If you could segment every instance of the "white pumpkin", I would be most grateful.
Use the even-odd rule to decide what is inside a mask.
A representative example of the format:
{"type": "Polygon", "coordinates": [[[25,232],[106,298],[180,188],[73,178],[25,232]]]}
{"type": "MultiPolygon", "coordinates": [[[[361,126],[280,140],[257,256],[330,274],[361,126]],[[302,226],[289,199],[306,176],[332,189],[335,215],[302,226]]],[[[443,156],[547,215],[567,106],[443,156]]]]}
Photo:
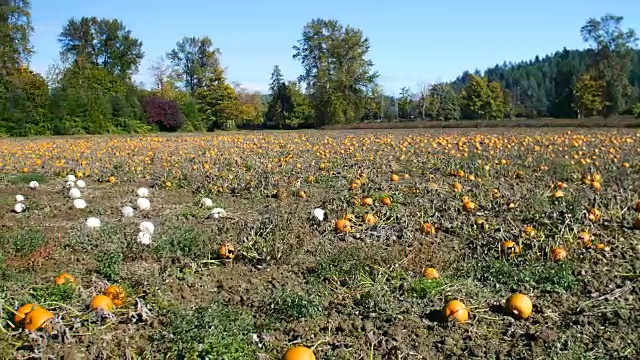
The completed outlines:
{"type": "Polygon", "coordinates": [[[94,217],[89,217],[86,221],[85,223],[87,227],[88,227],[91,229],[96,229],[100,227],[101,226],[101,222],[98,218],[94,217]]]}
{"type": "Polygon", "coordinates": [[[149,196],[149,190],[147,188],[143,187],[139,188],[138,188],[136,192],[139,197],[145,197],[149,196]]]}
{"type": "Polygon", "coordinates": [[[149,200],[146,198],[140,197],[142,198],[138,198],[136,202],[136,205],[139,210],[149,210],[151,205],[149,200]]]}
{"type": "Polygon", "coordinates": [[[213,201],[211,199],[207,198],[203,198],[200,203],[202,207],[207,208],[211,208],[213,205],[213,201]]]}
{"type": "Polygon", "coordinates": [[[73,200],[73,204],[74,208],[79,209],[83,209],[87,207],[86,201],[80,198],[73,200]]]}
{"type": "Polygon", "coordinates": [[[325,217],[325,212],[324,210],[320,208],[317,208],[312,211],[312,217],[318,221],[323,221],[325,217]]]}
{"type": "Polygon", "coordinates": [[[153,235],[155,228],[154,224],[149,221],[144,221],[139,224],[139,230],[142,232],[146,232],[153,235]]]}
{"type": "Polygon", "coordinates": [[[137,242],[143,245],[149,245],[151,242],[151,234],[147,232],[143,231],[142,231],[138,233],[137,238],[137,242]]]}
{"type": "Polygon", "coordinates": [[[210,216],[217,219],[218,218],[224,217],[227,214],[225,210],[221,208],[215,208],[213,209],[212,210],[210,216]]]}
{"type": "Polygon", "coordinates": [[[81,193],[79,189],[74,187],[75,188],[71,188],[69,192],[69,196],[74,199],[77,199],[81,197],[81,193]]]}
{"type": "Polygon", "coordinates": [[[134,214],[134,209],[130,206],[125,206],[121,208],[121,212],[124,217],[132,217],[134,214]]]}

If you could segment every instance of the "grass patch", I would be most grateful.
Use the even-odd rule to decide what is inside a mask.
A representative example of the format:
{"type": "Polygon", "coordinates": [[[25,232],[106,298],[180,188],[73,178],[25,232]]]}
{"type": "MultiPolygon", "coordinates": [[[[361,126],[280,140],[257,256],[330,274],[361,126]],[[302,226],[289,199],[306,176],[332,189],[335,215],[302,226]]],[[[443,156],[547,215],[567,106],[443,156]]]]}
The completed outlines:
{"type": "Polygon", "coordinates": [[[202,230],[191,226],[187,226],[179,229],[173,229],[164,235],[156,244],[153,249],[154,254],[162,258],[175,258],[186,257],[194,259],[201,257],[209,257],[213,256],[213,247],[216,244],[208,244],[203,235],[202,230]]]}
{"type": "Polygon", "coordinates": [[[120,268],[122,263],[124,259],[124,256],[121,251],[115,250],[108,250],[110,251],[101,252],[96,255],[96,259],[98,263],[98,273],[104,277],[109,281],[114,281],[118,279],[120,274],[120,268]]]}
{"type": "Polygon", "coordinates": [[[412,282],[408,287],[407,292],[409,296],[422,300],[432,298],[440,294],[444,291],[446,284],[442,280],[438,279],[429,280],[429,279],[422,278],[412,282]]]}
{"type": "Polygon", "coordinates": [[[237,360],[254,359],[258,351],[251,342],[249,333],[253,331],[253,321],[250,314],[232,309],[220,304],[212,304],[205,307],[200,307],[193,310],[179,309],[174,309],[165,314],[168,324],[166,330],[154,336],[154,347],[160,353],[165,354],[166,358],[177,359],[214,359],[237,360]]]}
{"type": "Polygon", "coordinates": [[[30,290],[30,295],[32,296],[36,303],[40,304],[50,302],[64,303],[68,303],[75,299],[77,294],[76,287],[72,284],[67,284],[59,285],[52,284],[48,285],[33,287],[30,290]]]}
{"type": "Polygon", "coordinates": [[[6,179],[9,184],[14,185],[28,185],[32,181],[36,181],[41,185],[47,182],[47,179],[45,175],[40,173],[31,173],[25,174],[19,173],[21,174],[17,174],[9,175],[6,179]]]}
{"type": "Polygon", "coordinates": [[[511,262],[496,260],[482,264],[479,268],[480,271],[476,277],[478,281],[493,285],[498,288],[508,289],[514,291],[525,285],[542,292],[553,293],[563,293],[571,290],[576,284],[576,278],[573,273],[575,265],[572,261],[566,261],[558,263],[538,262],[534,264],[528,264],[515,261],[511,262]]]}
{"type": "Polygon", "coordinates": [[[5,257],[20,255],[27,255],[32,253],[44,244],[46,240],[43,232],[38,229],[25,229],[27,230],[8,233],[0,235],[0,258],[4,254],[5,257]]]}
{"type": "Polygon", "coordinates": [[[314,294],[310,294],[297,292],[287,289],[279,289],[273,295],[272,300],[268,307],[268,312],[270,316],[280,321],[288,321],[302,319],[304,318],[309,319],[315,318],[325,313],[322,298],[314,294]]]}

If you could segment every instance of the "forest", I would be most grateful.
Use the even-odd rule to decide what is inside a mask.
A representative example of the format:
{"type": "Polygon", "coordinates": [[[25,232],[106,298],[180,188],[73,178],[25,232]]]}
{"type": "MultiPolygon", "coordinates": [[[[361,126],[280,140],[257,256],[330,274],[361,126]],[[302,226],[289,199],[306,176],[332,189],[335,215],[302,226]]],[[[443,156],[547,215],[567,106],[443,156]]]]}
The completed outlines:
{"type": "Polygon", "coordinates": [[[285,79],[277,64],[273,66],[268,94],[247,91],[240,84],[229,81],[221,63],[222,52],[210,37],[185,37],[168,46],[167,54],[155,60],[150,69],[154,80],[150,87],[136,83],[131,77],[136,74],[145,55],[142,42],[118,19],[92,17],[70,18],[60,31],[58,38],[60,48],[59,61],[42,75],[29,67],[29,60],[34,51],[30,39],[33,32],[29,0],[4,0],[0,7],[0,135],[15,136],[207,131],[252,128],[296,129],[370,121],[479,119],[494,120],[521,118],[607,118],[623,115],[640,116],[640,50],[636,49],[638,38],[634,29],[624,29],[622,16],[606,14],[599,18],[587,19],[579,31],[586,45],[585,49],[566,49],[541,57],[516,63],[504,63],[482,71],[465,72],[452,81],[424,85],[419,89],[401,88],[399,96],[390,96],[382,91],[373,59],[369,59],[370,41],[363,31],[330,19],[312,19],[302,29],[300,38],[292,48],[292,56],[302,64],[303,72],[296,79],[285,79]]]}

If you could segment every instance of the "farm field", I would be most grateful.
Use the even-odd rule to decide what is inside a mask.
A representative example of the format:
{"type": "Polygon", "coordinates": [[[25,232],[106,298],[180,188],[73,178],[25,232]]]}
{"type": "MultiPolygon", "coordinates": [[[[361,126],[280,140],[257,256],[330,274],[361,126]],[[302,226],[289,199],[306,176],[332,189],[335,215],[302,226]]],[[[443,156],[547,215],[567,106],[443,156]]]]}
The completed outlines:
{"type": "Polygon", "coordinates": [[[640,131],[627,129],[549,129],[396,130],[260,132],[163,136],[55,138],[0,141],[0,358],[129,359],[281,359],[288,347],[311,347],[317,359],[437,359],[452,358],[513,359],[554,358],[570,359],[639,358],[640,258],[640,202],[640,131]],[[36,316],[26,315],[35,331],[24,330],[28,322],[15,322],[15,311],[24,304],[35,304],[50,311],[52,317],[38,328],[36,316]],[[526,319],[516,319],[515,313],[527,315],[526,301],[516,302],[517,313],[505,311],[505,299],[518,292],[532,300],[532,312],[526,319]],[[113,284],[123,291],[107,299],[94,297],[113,284]],[[450,300],[461,300],[464,308],[442,311],[450,300]],[[16,209],[17,195],[23,195],[24,209],[16,209]],[[58,281],[58,275],[69,273],[74,281],[58,281]],[[124,206],[133,208],[133,216],[123,216],[124,206]]]}

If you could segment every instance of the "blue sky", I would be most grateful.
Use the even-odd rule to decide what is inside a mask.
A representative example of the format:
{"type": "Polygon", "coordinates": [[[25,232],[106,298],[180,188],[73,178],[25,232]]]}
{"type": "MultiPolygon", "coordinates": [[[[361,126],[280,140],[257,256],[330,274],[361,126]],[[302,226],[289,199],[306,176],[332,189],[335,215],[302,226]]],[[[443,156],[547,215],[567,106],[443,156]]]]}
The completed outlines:
{"type": "Polygon", "coordinates": [[[299,38],[303,27],[312,17],[331,18],[362,29],[371,41],[370,57],[381,75],[379,80],[389,94],[397,93],[405,85],[417,90],[423,83],[451,80],[465,70],[482,69],[505,61],[519,61],[550,53],[563,48],[585,48],[578,31],[588,17],[599,17],[609,12],[626,17],[624,25],[640,31],[640,7],[635,0],[541,0],[537,1],[477,0],[386,0],[271,0],[238,0],[234,1],[198,0],[173,1],[169,0],[32,0],[32,20],[36,30],[32,40],[36,50],[31,66],[42,73],[57,59],[59,47],[56,37],[70,17],[93,16],[120,19],[143,44],[145,56],[136,79],[150,84],[149,67],[152,60],[172,49],[183,36],[209,35],[222,53],[221,61],[230,81],[237,81],[252,90],[266,90],[273,65],[279,64],[286,78],[293,79],[301,73],[301,67],[292,57],[292,47],[299,38]]]}

